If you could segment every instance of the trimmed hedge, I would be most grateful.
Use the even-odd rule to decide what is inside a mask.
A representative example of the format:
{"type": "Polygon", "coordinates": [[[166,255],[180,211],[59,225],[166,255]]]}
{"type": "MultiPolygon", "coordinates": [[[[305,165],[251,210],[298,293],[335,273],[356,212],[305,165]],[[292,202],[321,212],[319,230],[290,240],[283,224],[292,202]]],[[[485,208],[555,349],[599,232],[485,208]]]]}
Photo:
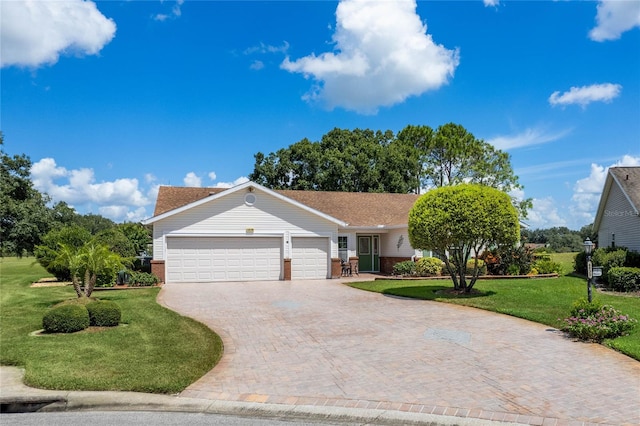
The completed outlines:
{"type": "Polygon", "coordinates": [[[440,275],[442,271],[443,263],[440,259],[433,257],[422,257],[416,264],[416,274],[419,276],[436,276],[440,275]]]}
{"type": "Polygon", "coordinates": [[[550,274],[554,273],[561,274],[562,272],[562,266],[560,263],[554,262],[551,260],[539,260],[534,263],[533,268],[536,270],[538,274],[550,274]]]}
{"type": "Polygon", "coordinates": [[[49,333],[71,333],[83,330],[89,327],[90,323],[88,310],[85,306],[78,304],[68,304],[55,307],[46,312],[42,321],[43,329],[49,333]]]}
{"type": "Polygon", "coordinates": [[[393,275],[399,275],[404,276],[415,275],[416,269],[416,263],[410,260],[399,262],[393,265],[393,275]]]}
{"type": "Polygon", "coordinates": [[[640,291],[640,268],[624,267],[612,267],[608,272],[607,277],[609,286],[612,290],[627,292],[636,291],[640,291]]]}
{"type": "Polygon", "coordinates": [[[159,279],[154,275],[149,273],[133,271],[129,275],[129,285],[134,286],[151,286],[155,285],[159,283],[159,279]]]}
{"type": "Polygon", "coordinates": [[[119,325],[121,318],[121,309],[115,302],[104,300],[106,301],[93,301],[87,304],[86,308],[88,312],[91,326],[114,327],[119,325]]]}

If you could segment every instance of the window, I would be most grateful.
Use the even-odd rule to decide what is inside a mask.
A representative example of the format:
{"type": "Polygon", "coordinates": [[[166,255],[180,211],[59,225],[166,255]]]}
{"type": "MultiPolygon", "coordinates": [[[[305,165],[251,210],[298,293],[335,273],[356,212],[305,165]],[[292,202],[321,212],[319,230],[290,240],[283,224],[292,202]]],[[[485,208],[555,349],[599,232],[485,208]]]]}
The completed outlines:
{"type": "Polygon", "coordinates": [[[346,236],[338,236],[338,246],[339,256],[342,261],[347,262],[348,262],[348,237],[346,236]]]}
{"type": "Polygon", "coordinates": [[[370,253],[370,237],[359,237],[359,242],[358,240],[359,246],[359,255],[369,255],[370,253]]]}

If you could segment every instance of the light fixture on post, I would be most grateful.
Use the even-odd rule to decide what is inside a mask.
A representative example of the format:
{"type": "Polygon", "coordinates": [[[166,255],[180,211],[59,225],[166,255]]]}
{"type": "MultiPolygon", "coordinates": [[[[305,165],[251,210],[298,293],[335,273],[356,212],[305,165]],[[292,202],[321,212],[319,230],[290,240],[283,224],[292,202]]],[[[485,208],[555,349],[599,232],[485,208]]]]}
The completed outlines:
{"type": "Polygon", "coordinates": [[[592,302],[591,279],[592,281],[593,271],[591,257],[592,250],[594,245],[587,236],[587,238],[583,243],[587,261],[587,284],[588,302],[590,303],[592,302]]]}

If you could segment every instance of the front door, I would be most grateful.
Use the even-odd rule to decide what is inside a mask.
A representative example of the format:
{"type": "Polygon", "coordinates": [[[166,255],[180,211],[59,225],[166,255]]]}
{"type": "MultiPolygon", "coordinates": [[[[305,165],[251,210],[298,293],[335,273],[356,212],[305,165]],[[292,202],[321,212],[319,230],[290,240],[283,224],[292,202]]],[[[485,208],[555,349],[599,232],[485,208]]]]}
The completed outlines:
{"type": "Polygon", "coordinates": [[[359,260],[358,270],[364,272],[379,272],[379,235],[359,235],[358,238],[357,253],[359,260]]]}

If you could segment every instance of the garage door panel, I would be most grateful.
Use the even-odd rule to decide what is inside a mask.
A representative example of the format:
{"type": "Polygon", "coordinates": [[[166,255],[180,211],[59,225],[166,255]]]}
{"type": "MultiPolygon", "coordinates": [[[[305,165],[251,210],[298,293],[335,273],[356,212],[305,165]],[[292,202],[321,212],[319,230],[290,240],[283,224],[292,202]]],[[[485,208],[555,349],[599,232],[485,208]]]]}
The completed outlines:
{"type": "Polygon", "coordinates": [[[292,279],[322,279],[327,278],[328,274],[329,257],[328,252],[329,246],[329,242],[328,238],[312,237],[293,237],[292,242],[292,279]]]}
{"type": "Polygon", "coordinates": [[[276,280],[281,278],[281,238],[263,237],[169,237],[167,241],[167,277],[169,282],[199,282],[253,280],[276,280]]]}

